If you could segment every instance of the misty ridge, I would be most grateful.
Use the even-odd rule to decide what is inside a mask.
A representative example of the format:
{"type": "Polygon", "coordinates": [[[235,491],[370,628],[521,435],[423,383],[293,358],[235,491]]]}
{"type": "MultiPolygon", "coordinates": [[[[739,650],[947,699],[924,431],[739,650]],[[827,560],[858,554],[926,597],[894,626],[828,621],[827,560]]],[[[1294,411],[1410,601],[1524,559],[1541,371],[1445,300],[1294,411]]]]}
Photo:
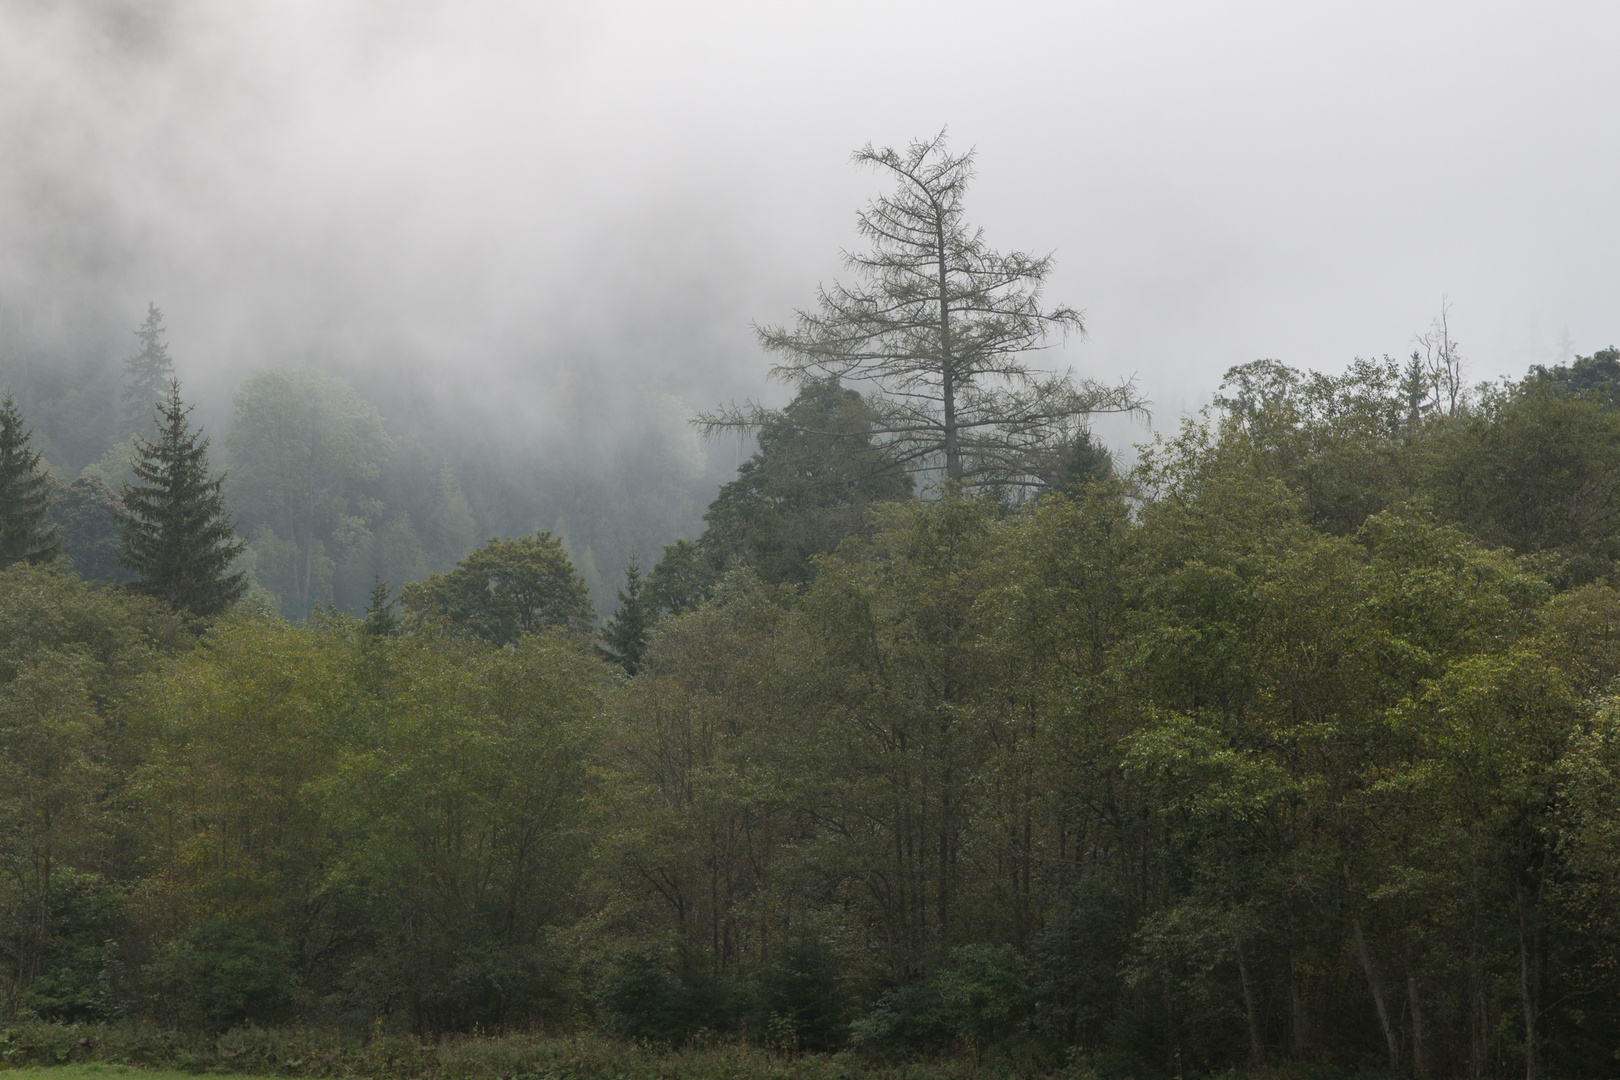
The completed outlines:
{"type": "MultiPolygon", "coordinates": [[[[59,480],[90,471],[117,488],[129,430],[119,374],[148,301],[163,309],[176,369],[221,468],[230,468],[235,396],[256,371],[314,369],[340,379],[380,418],[384,435],[320,509],[302,585],[278,568],[298,539],[233,486],[232,505],[252,550],[253,573],[293,616],[323,603],[358,611],[375,576],[399,584],[447,568],[484,538],[549,530],[565,541],[604,615],[630,556],[649,566],[675,537],[697,538],[706,506],[754,448],[745,439],[696,440],[685,421],[730,400],[785,404],[792,386],[768,381],[751,325],[779,320],[842,272],[834,256],[850,240],[849,215],[875,188],[842,163],[853,141],[847,126],[784,155],[771,134],[750,155],[698,128],[682,151],[645,108],[603,88],[643,64],[663,71],[634,37],[612,38],[591,18],[460,12],[435,4],[221,11],[190,3],[9,5],[3,14],[6,79],[0,134],[11,153],[0,190],[0,366],[59,480]],[[737,168],[746,200],[716,203],[703,189],[737,168]]],[[[1186,343],[1142,339],[1125,352],[1113,336],[1131,327],[1063,271],[1082,261],[1127,267],[1140,256],[1099,257],[1043,222],[1069,200],[1040,188],[1011,228],[993,225],[1016,200],[991,190],[972,205],[992,218],[991,241],[1060,252],[1053,294],[1088,308],[1092,334],[1057,342],[1040,365],[1115,386],[1130,381],[1166,425],[1211,400],[1224,368],[1266,352],[1236,356],[1191,378],[1162,368],[1186,343]]],[[[1437,307],[1432,283],[1383,332],[1376,351],[1400,355],[1437,307]]],[[[1134,423],[1093,417],[1101,441],[1123,452],[1148,434],[1140,411],[1134,423]]],[[[1531,337],[1530,362],[1569,362],[1575,343],[1548,344],[1531,337]]],[[[1366,346],[1323,354],[1312,366],[1333,371],[1366,346]]],[[[1032,170],[1011,160],[992,163],[992,179],[1032,170]]]]}

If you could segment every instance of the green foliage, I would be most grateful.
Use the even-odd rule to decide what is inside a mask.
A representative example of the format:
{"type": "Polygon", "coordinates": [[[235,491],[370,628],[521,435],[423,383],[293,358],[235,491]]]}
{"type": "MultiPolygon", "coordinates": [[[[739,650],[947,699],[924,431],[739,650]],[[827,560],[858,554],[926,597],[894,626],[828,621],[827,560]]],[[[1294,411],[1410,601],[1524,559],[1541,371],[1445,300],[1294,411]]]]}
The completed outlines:
{"type": "Polygon", "coordinates": [[[599,635],[604,645],[607,657],[625,670],[627,674],[634,675],[641,663],[645,649],[650,623],[647,599],[644,595],[645,588],[638,561],[633,556],[626,568],[625,586],[618,591],[618,608],[604,625],[599,635]]]}
{"type": "Polygon", "coordinates": [[[377,637],[389,637],[399,629],[400,621],[393,609],[394,602],[389,584],[376,577],[363,618],[363,624],[367,633],[377,637]]]}
{"type": "Polygon", "coordinates": [[[667,614],[678,614],[692,609],[704,600],[718,579],[720,571],[693,541],[681,539],[664,546],[661,557],[647,576],[645,588],[647,609],[652,619],[667,614]]]}
{"type": "Polygon", "coordinates": [[[785,409],[765,420],[757,433],[758,451],[740,467],[737,478],[723,486],[703,517],[708,527],[697,544],[712,566],[723,567],[735,560],[752,568],[764,581],[802,583],[814,576],[813,557],[831,552],[841,540],[864,529],[869,510],[878,503],[910,497],[913,483],[871,434],[878,418],[870,403],[835,380],[807,380],[785,409]]]}
{"type": "Polygon", "coordinates": [[[294,973],[287,945],[271,937],[262,926],[216,917],[193,927],[162,946],[143,972],[156,995],[155,1010],[177,1026],[197,1027],[218,1033],[246,1023],[264,1024],[282,1018],[291,1004],[294,973]]]}
{"type": "Polygon", "coordinates": [[[1483,543],[1506,546],[1521,554],[1550,554],[1561,560],[1560,582],[1577,585],[1610,574],[1620,550],[1615,539],[1620,516],[1620,415],[1595,396],[1557,393],[1553,382],[1531,378],[1523,386],[1489,395],[1479,410],[1448,428],[1436,448],[1427,487],[1438,513],[1460,524],[1483,543]]]}
{"type": "MultiPolygon", "coordinates": [[[[26,1018],[122,1019],[90,1036],[135,1061],[291,1073],[448,1076],[700,1070],[789,1075],[1230,1075],[1365,1070],[1400,1076],[1609,1076],[1620,1020],[1616,687],[1620,593],[1571,570],[1581,553],[1606,559],[1602,527],[1558,510],[1600,490],[1607,411],[1594,399],[1532,383],[1442,409],[1429,367],[1367,364],[1328,380],[1261,363],[1233,373],[1223,417],[1194,420],[1147,448],[1133,476],[1087,478],[1014,505],[950,488],[921,499],[841,500],[789,499],[821,466],[733,487],[735,520],[788,522],[823,548],[802,580],[743,543],[725,570],[697,543],[672,545],[645,581],[633,565],[608,632],[592,640],[585,587],[555,537],[492,541],[449,572],[409,586],[397,624],[378,576],[365,620],[320,611],[297,626],[240,603],[191,643],[182,618],[148,597],[86,583],[56,564],[0,570],[0,973],[27,1044],[0,1036],[5,1061],[76,1060],[103,1053],[26,1018]],[[581,1035],[464,1040],[459,1033],[527,1028],[581,1035]],[[128,1034],[151,1022],[175,1031],[137,1046],[128,1034]],[[1542,418],[1570,444],[1543,446],[1542,418]]],[[[758,460],[810,443],[795,430],[758,460]]],[[[825,387],[833,415],[857,403],[825,387]]]]}
{"type": "Polygon", "coordinates": [[[0,570],[20,560],[37,563],[53,558],[60,549],[60,541],[45,520],[50,505],[51,481],[41,465],[41,455],[30,448],[31,432],[24,430],[22,417],[12,396],[8,393],[0,401],[0,570]]]}
{"type": "Polygon", "coordinates": [[[126,581],[131,575],[117,563],[120,534],[118,515],[121,506],[117,492],[98,476],[85,475],[56,488],[46,520],[61,538],[62,554],[74,571],[88,581],[126,581]]]}
{"type": "Polygon", "coordinates": [[[174,608],[202,616],[217,615],[247,591],[245,574],[227,569],[247,545],[238,540],[224,504],[221,478],[211,477],[207,456],[208,441],[191,430],[187,419],[190,410],[180,399],[178,382],[172,380],[160,420],[158,440],[137,439],[136,483],[125,485],[121,494],[119,564],[135,573],[134,588],[164,600],[174,608]]]}
{"type": "Polygon", "coordinates": [[[591,607],[585,584],[576,571],[561,543],[545,531],[528,538],[494,538],[459,562],[454,570],[404,587],[400,598],[409,618],[421,625],[438,619],[493,644],[510,644],[523,635],[547,628],[582,629],[591,621],[591,607]]]}
{"type": "Polygon", "coordinates": [[[1548,383],[1560,393],[1593,398],[1612,410],[1620,405],[1620,349],[1611,346],[1586,357],[1576,356],[1569,365],[1559,364],[1550,368],[1540,365],[1533,366],[1526,381],[1529,384],[1548,383]]]}

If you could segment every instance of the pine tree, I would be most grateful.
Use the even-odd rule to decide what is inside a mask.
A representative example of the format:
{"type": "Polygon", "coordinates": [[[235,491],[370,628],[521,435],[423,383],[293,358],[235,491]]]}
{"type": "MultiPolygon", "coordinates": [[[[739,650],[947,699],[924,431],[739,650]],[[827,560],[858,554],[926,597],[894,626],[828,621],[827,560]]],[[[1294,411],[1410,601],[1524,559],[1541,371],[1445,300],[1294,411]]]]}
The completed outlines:
{"type": "Polygon", "coordinates": [[[232,560],[246,548],[246,543],[237,538],[222,497],[222,477],[211,479],[207,459],[208,440],[191,430],[187,420],[190,410],[180,399],[178,381],[172,379],[158,417],[159,433],[156,442],[140,436],[136,438],[135,485],[125,484],[120,498],[125,511],[118,516],[121,533],[119,563],[136,573],[135,589],[166,599],[172,606],[200,615],[215,615],[246,593],[246,574],[226,572],[232,560]]]}
{"type": "Polygon", "coordinates": [[[41,466],[41,455],[29,448],[32,432],[24,429],[22,416],[9,392],[0,402],[0,569],[19,561],[35,563],[49,560],[57,554],[61,543],[53,530],[43,524],[50,502],[50,479],[41,466]]]}
{"type": "Polygon", "coordinates": [[[163,312],[150,302],[148,314],[142,325],[134,332],[140,344],[139,352],[124,361],[124,385],[122,399],[127,431],[133,435],[143,428],[154,407],[166,397],[173,374],[173,366],[164,339],[163,312]]]}
{"type": "Polygon", "coordinates": [[[626,569],[626,585],[618,591],[619,608],[598,634],[606,647],[603,651],[609,659],[623,667],[628,674],[634,675],[640,666],[645,650],[649,618],[643,598],[643,579],[636,556],[632,555],[626,569]]]}

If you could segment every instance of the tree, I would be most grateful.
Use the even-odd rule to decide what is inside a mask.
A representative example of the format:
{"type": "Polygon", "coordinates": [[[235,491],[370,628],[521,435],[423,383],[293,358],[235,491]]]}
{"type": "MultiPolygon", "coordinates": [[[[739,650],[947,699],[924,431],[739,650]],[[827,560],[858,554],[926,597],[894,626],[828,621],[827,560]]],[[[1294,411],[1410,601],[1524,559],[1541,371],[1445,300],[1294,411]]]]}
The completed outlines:
{"type": "Polygon", "coordinates": [[[493,539],[471,553],[447,574],[430,574],[427,580],[406,585],[401,592],[401,603],[417,622],[438,618],[496,644],[513,644],[525,633],[534,633],[548,626],[581,629],[591,622],[591,605],[586,587],[560,543],[547,532],[539,532],[531,537],[493,539]]]}
{"type": "Polygon", "coordinates": [[[1549,369],[1541,364],[1532,367],[1527,381],[1550,383],[1558,392],[1595,397],[1611,410],[1620,406],[1620,350],[1612,345],[1589,356],[1576,356],[1570,365],[1558,364],[1549,369]]]}
{"type": "MultiPolygon", "coordinates": [[[[1040,292],[1053,266],[1051,256],[995,252],[963,218],[963,196],[973,173],[974,153],[950,154],[943,132],[930,140],[914,142],[903,152],[868,145],[854,154],[855,163],[887,173],[898,185],[895,193],[879,197],[857,216],[858,231],[873,244],[869,253],[845,253],[845,263],[860,283],[818,289],[818,311],[798,311],[793,330],[768,325],[757,330],[763,347],[783,359],[772,370],[773,377],[800,384],[823,378],[870,382],[879,392],[870,399],[876,420],[870,433],[887,437],[894,462],[915,471],[942,467],[946,478],[956,483],[1041,485],[1033,462],[1073,435],[1090,413],[1140,410],[1146,405],[1129,382],[1113,387],[1034,370],[1025,354],[1044,347],[1051,333],[1084,332],[1081,313],[1069,307],[1043,308],[1040,292]]],[[[705,430],[761,430],[773,415],[759,406],[735,407],[700,418],[705,430]]],[[[804,426],[824,436],[839,433],[804,426]]]]}
{"type": "Polygon", "coordinates": [[[335,526],[347,506],[345,486],[352,481],[375,479],[390,444],[377,412],[340,379],[312,369],[262,371],[247,380],[235,398],[236,418],[227,440],[234,469],[233,496],[240,504],[250,526],[261,523],[271,526],[284,546],[288,591],[283,598],[289,613],[303,616],[321,599],[312,590],[322,566],[329,574],[332,564],[323,563],[317,533],[335,526]]]}
{"type": "Polygon", "coordinates": [[[7,393],[0,401],[0,569],[18,561],[41,562],[53,558],[60,549],[60,541],[44,521],[50,502],[50,479],[41,466],[41,454],[30,449],[31,431],[23,429],[23,419],[11,394],[7,393]]]}
{"type": "Polygon", "coordinates": [[[173,365],[164,340],[163,316],[161,310],[149,302],[148,314],[142,325],[134,331],[140,345],[139,351],[124,361],[122,400],[126,430],[131,434],[137,434],[144,425],[152,409],[166,397],[169,381],[174,378],[173,365]]]}
{"type": "Polygon", "coordinates": [[[1598,395],[1559,393],[1555,382],[1532,376],[1515,388],[1486,394],[1473,413],[1459,418],[1437,438],[1425,481],[1426,491],[1441,516],[1459,523],[1484,543],[1510,546],[1517,554],[1546,553],[1564,559],[1561,583],[1577,584],[1611,574],[1620,549],[1615,533],[1620,517],[1620,412],[1609,409],[1598,395]]]}
{"type": "Polygon", "coordinates": [[[86,474],[56,488],[46,520],[61,538],[63,555],[78,574],[87,580],[127,580],[130,575],[117,564],[120,533],[117,517],[120,505],[118,493],[101,477],[86,474]]]}
{"type": "Polygon", "coordinates": [[[604,651],[609,659],[623,667],[628,674],[634,675],[640,665],[645,648],[649,623],[646,601],[643,596],[645,585],[637,559],[633,554],[626,568],[626,584],[618,593],[619,608],[603,627],[599,635],[605,646],[604,651]]]}
{"type": "Polygon", "coordinates": [[[247,592],[246,574],[229,572],[230,563],[245,549],[224,506],[223,477],[211,477],[207,456],[209,441],[191,429],[187,419],[191,409],[181,401],[178,380],[170,380],[168,396],[159,415],[159,439],[136,438],[135,484],[125,484],[121,496],[119,564],[135,572],[137,590],[165,599],[172,607],[203,616],[218,614],[247,592]]]}
{"type": "Polygon", "coordinates": [[[877,421],[867,400],[833,380],[808,380],[785,410],[766,419],[758,434],[758,451],[740,467],[737,478],[723,486],[703,517],[709,526],[697,544],[718,570],[735,557],[753,568],[766,583],[802,583],[814,576],[812,557],[832,551],[842,539],[862,529],[873,504],[910,497],[914,484],[891,459],[885,447],[874,442],[871,432],[877,421]]]}
{"type": "Polygon", "coordinates": [[[390,585],[376,575],[362,623],[366,633],[374,637],[389,637],[397,631],[399,624],[399,617],[394,613],[390,585]]]}

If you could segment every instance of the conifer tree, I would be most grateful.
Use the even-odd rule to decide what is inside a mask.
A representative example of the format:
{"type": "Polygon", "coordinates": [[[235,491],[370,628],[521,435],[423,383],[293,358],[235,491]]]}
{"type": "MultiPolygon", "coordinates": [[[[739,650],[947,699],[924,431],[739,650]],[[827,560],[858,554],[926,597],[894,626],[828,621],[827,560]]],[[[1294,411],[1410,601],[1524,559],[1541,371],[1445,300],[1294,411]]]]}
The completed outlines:
{"type": "Polygon", "coordinates": [[[60,544],[54,530],[43,524],[50,502],[50,479],[41,467],[41,454],[29,448],[32,432],[24,429],[22,416],[9,392],[0,402],[0,569],[20,560],[36,563],[51,559],[57,554],[60,544]]]}
{"type": "Polygon", "coordinates": [[[136,437],[135,484],[123,485],[119,563],[136,573],[135,589],[164,599],[173,606],[200,615],[215,615],[246,593],[246,574],[227,572],[231,561],[247,547],[238,537],[223,504],[222,477],[211,477],[207,457],[208,441],[186,421],[190,410],[180,399],[178,380],[170,380],[166,399],[157,417],[159,432],[156,440],[136,437]]]}
{"type": "Polygon", "coordinates": [[[139,352],[124,361],[122,400],[127,432],[134,434],[143,428],[153,408],[167,396],[169,385],[174,376],[173,365],[164,339],[163,312],[150,302],[148,314],[142,325],[134,332],[140,344],[139,352]]]}
{"type": "Polygon", "coordinates": [[[644,584],[638,561],[633,554],[626,568],[626,584],[618,592],[619,608],[607,621],[599,635],[606,647],[603,651],[609,659],[623,667],[628,674],[634,675],[639,668],[645,650],[649,619],[646,604],[642,596],[644,584]]]}
{"type": "MultiPolygon", "coordinates": [[[[912,142],[904,151],[867,145],[853,156],[857,164],[878,170],[896,183],[896,190],[875,200],[856,218],[859,232],[873,244],[868,252],[845,252],[844,260],[855,280],[818,289],[817,309],[797,311],[794,327],[758,326],[760,345],[781,358],[771,375],[794,384],[841,380],[872,387],[870,434],[883,437],[891,462],[912,471],[941,470],[946,480],[969,486],[1044,488],[1043,467],[1097,413],[1145,411],[1146,404],[1129,381],[1112,387],[1034,368],[1029,357],[1047,346],[1052,334],[1083,333],[1082,313],[1066,306],[1047,307],[1041,293],[1054,265],[1051,256],[996,252],[964,218],[963,199],[974,168],[974,152],[950,153],[943,131],[932,139],[912,142]]],[[[750,403],[698,417],[704,432],[760,432],[782,415],[750,403]]],[[[806,426],[805,434],[828,434],[806,426]]]]}
{"type": "Polygon", "coordinates": [[[374,575],[374,582],[368,601],[362,625],[365,632],[373,637],[387,637],[392,635],[398,630],[400,621],[393,609],[392,591],[390,585],[381,579],[380,575],[374,575]]]}

